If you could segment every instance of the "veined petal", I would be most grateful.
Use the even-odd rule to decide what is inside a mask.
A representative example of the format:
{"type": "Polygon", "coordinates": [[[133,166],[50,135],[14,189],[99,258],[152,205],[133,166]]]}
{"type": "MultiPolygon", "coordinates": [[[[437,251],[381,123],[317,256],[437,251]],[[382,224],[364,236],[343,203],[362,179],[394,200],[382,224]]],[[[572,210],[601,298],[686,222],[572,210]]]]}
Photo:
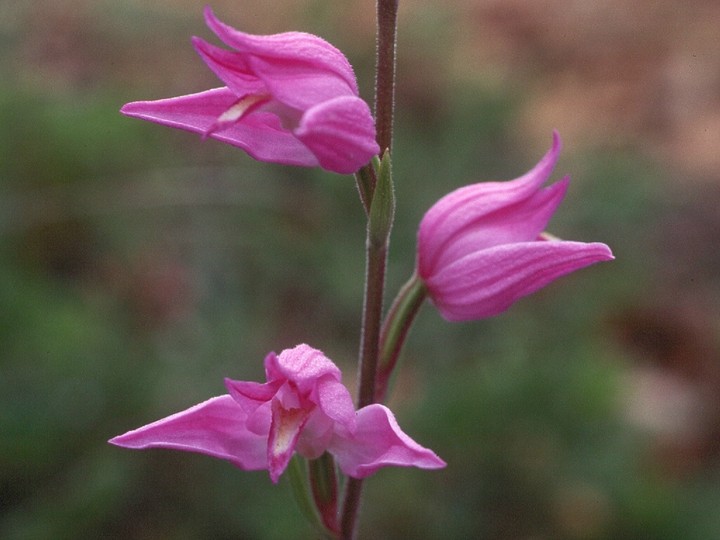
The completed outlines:
{"type": "MultiPolygon", "coordinates": [[[[210,137],[241,148],[257,160],[291,165],[318,166],[318,161],[311,151],[289,132],[283,128],[277,116],[259,111],[255,111],[240,122],[220,131],[210,133],[210,137]]],[[[128,103],[120,110],[123,114],[168,126],[182,129],[204,135],[212,130],[219,118],[236,104],[238,97],[229,89],[224,87],[188,95],[153,101],[143,101],[128,103]]]]}
{"type": "Polygon", "coordinates": [[[317,158],[321,166],[328,170],[342,174],[352,174],[370,161],[380,150],[375,139],[375,126],[369,107],[364,101],[356,97],[339,97],[320,104],[307,111],[302,118],[300,125],[295,131],[295,135],[308,147],[317,158]]]}
{"type": "Polygon", "coordinates": [[[326,41],[316,36],[300,32],[292,32],[263,36],[253,35],[241,32],[219,21],[208,6],[205,10],[206,22],[212,31],[226,44],[245,57],[254,72],[266,85],[275,98],[288,106],[303,110],[327,99],[341,95],[358,95],[357,85],[352,67],[343,53],[326,41]]]}
{"type": "Polygon", "coordinates": [[[242,408],[227,394],[203,402],[188,409],[111,439],[110,443],[122,447],[134,449],[165,448],[199,453],[226,460],[244,470],[258,470],[267,468],[267,436],[258,435],[247,430],[245,423],[247,417],[242,408]]]}
{"type": "MultiPolygon", "coordinates": [[[[493,212],[478,217],[472,221],[466,221],[441,244],[436,243],[435,237],[425,240],[436,249],[422,249],[418,262],[418,272],[423,279],[429,279],[435,272],[464,257],[478,251],[499,245],[535,240],[546,228],[552,216],[563,199],[569,183],[569,176],[546,188],[537,191],[515,204],[503,207],[493,212]]],[[[453,216],[453,219],[461,220],[462,216],[453,216]]],[[[477,188],[482,189],[482,184],[476,184],[477,188]]],[[[464,208],[457,212],[462,213],[464,208]]]]}
{"type": "Polygon", "coordinates": [[[253,413],[259,406],[268,401],[276,394],[281,385],[281,382],[260,383],[249,381],[238,381],[226,378],[225,385],[230,395],[247,414],[253,413]]]}
{"type": "Polygon", "coordinates": [[[345,80],[328,73],[318,71],[315,66],[302,62],[286,62],[281,65],[274,59],[267,59],[260,57],[253,57],[248,60],[253,68],[254,73],[262,80],[268,92],[272,94],[275,100],[290,108],[300,111],[304,111],[324,102],[341,96],[350,97],[357,97],[357,91],[347,85],[345,80]]]}
{"type": "Polygon", "coordinates": [[[460,321],[491,317],[504,311],[519,299],[538,290],[561,276],[595,263],[613,259],[611,251],[605,244],[562,241],[534,241],[494,247],[471,254],[442,269],[425,283],[432,301],[444,317],[451,321],[460,321]]]}
{"type": "Polygon", "coordinates": [[[315,391],[316,396],[313,396],[322,413],[341,426],[350,433],[354,431],[356,426],[355,409],[351,395],[346,386],[339,381],[329,377],[325,377],[318,380],[315,391]]]}
{"type": "Polygon", "coordinates": [[[319,408],[315,408],[308,418],[297,441],[296,452],[308,459],[316,459],[326,451],[334,435],[337,424],[326,415],[319,408]]]}
{"type": "Polygon", "coordinates": [[[428,268],[435,266],[441,249],[450,242],[455,234],[490,215],[505,209],[510,210],[535,194],[548,179],[557,161],[561,148],[561,142],[558,132],[553,132],[553,146],[533,169],[524,175],[514,180],[502,182],[485,182],[459,188],[443,197],[430,208],[421,221],[418,234],[418,243],[421,266],[428,268]]]}
{"type": "Polygon", "coordinates": [[[427,469],[443,468],[447,464],[430,450],[421,446],[403,432],[398,425],[392,412],[385,406],[378,404],[372,404],[357,411],[357,429],[354,435],[347,437],[336,436],[328,450],[334,455],[342,471],[349,476],[356,478],[363,478],[372,474],[382,467],[389,466],[411,466],[427,469]]]}
{"type": "Polygon", "coordinates": [[[267,461],[271,479],[276,484],[280,476],[284,471],[293,455],[298,438],[310,412],[303,409],[284,409],[278,400],[272,400],[272,422],[267,443],[267,461]]]}
{"type": "Polygon", "coordinates": [[[236,52],[223,49],[209,43],[201,38],[193,37],[192,42],[196,50],[207,65],[239,98],[249,94],[258,94],[266,91],[265,84],[252,71],[244,55],[236,52]]]}

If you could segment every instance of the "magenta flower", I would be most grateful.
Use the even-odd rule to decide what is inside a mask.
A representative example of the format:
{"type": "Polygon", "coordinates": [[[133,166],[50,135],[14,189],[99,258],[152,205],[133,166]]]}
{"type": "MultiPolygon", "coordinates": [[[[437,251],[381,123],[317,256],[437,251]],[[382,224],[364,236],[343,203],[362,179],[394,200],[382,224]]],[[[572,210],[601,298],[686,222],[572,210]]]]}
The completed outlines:
{"type": "Polygon", "coordinates": [[[342,384],[340,369],[321,352],[306,345],[298,345],[279,354],[271,353],[265,359],[266,383],[225,380],[229,394],[212,398],[195,406],[112,439],[110,443],[131,449],[164,448],[196,452],[227,460],[244,470],[268,469],[272,482],[277,482],[295,452],[309,459],[317,458],[326,451],[330,452],[346,475],[357,478],[364,478],[384,466],[413,466],[426,469],[444,468],[445,462],[430,450],[420,446],[399,428],[391,411],[381,404],[373,404],[355,411],[348,389],[342,384]]]}
{"type": "Polygon", "coordinates": [[[556,240],[542,233],[563,198],[569,183],[569,176],[546,188],[540,187],[547,181],[558,158],[561,147],[559,135],[555,132],[551,149],[530,172],[512,181],[476,183],[453,191],[434,204],[422,219],[419,227],[417,273],[426,286],[427,292],[443,317],[451,321],[459,321],[486,318],[503,312],[519,299],[536,291],[561,276],[597,262],[614,259],[610,249],[603,243],[587,243],[556,240]]]}
{"type": "Polygon", "coordinates": [[[374,121],[367,104],[360,98],[353,69],[343,54],[329,43],[314,35],[297,32],[260,36],[243,33],[219,21],[209,7],[204,12],[207,25],[231,50],[219,48],[197,37],[192,38],[195,48],[205,62],[227,86],[169,99],[128,103],[120,111],[126,115],[202,134],[241,148],[257,160],[291,165],[320,166],[327,170],[343,174],[354,173],[380,151],[375,139],[374,121]]]}

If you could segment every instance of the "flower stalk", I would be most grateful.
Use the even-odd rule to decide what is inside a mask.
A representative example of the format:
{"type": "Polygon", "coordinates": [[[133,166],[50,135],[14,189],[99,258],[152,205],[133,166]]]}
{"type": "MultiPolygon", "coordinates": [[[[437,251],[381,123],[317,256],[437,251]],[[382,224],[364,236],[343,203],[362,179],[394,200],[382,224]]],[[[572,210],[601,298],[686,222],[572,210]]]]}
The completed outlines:
{"type": "Polygon", "coordinates": [[[327,531],[335,537],[339,534],[339,530],[337,520],[337,481],[334,458],[327,452],[316,459],[310,460],[308,465],[309,471],[310,482],[313,498],[323,524],[327,531]]]}
{"type": "Polygon", "coordinates": [[[381,330],[380,343],[380,357],[376,381],[375,396],[376,402],[382,402],[386,399],[390,379],[410,329],[427,296],[427,289],[415,272],[408,281],[401,289],[392,304],[381,330]]]}
{"type": "Polygon", "coordinates": [[[318,514],[316,504],[314,505],[310,495],[310,490],[308,484],[308,472],[305,460],[296,455],[291,460],[288,466],[288,475],[292,491],[300,511],[319,533],[326,534],[327,528],[318,514]]]}

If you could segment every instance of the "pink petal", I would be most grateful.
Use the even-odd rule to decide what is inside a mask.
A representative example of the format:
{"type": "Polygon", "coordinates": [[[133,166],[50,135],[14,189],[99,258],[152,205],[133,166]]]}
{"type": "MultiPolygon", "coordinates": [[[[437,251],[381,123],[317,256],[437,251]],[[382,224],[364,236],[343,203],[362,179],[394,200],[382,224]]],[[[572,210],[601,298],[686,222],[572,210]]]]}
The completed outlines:
{"type": "MultiPolygon", "coordinates": [[[[538,163],[532,170],[515,180],[503,182],[485,182],[459,188],[440,199],[427,212],[420,223],[418,237],[420,266],[423,270],[435,267],[443,249],[460,231],[489,219],[494,219],[501,224],[504,219],[510,220],[514,208],[536,195],[541,186],[547,181],[557,161],[561,148],[561,143],[558,132],[553,132],[553,147],[538,163]],[[500,217],[493,218],[495,212],[505,212],[500,217]]],[[[528,240],[537,234],[529,234],[528,240]]],[[[563,199],[561,194],[556,203],[563,199]]],[[[489,236],[485,241],[491,241],[489,236]]]]}
{"type": "Polygon", "coordinates": [[[308,418],[297,441],[296,449],[297,453],[308,459],[316,459],[322,455],[327,449],[334,435],[334,430],[338,425],[326,415],[318,408],[315,408],[308,418]]]}
{"type": "Polygon", "coordinates": [[[459,321],[491,317],[504,311],[519,299],[536,291],[563,275],[598,262],[614,259],[611,251],[605,244],[562,241],[534,241],[494,247],[471,254],[444,268],[425,282],[433,302],[446,320],[459,321]]]}
{"type": "Polygon", "coordinates": [[[279,355],[266,358],[266,372],[274,378],[280,378],[293,381],[302,393],[310,392],[320,378],[328,376],[337,381],[341,380],[341,373],[338,367],[319,350],[305,344],[301,344],[293,348],[284,350],[279,355]]]}
{"type": "Polygon", "coordinates": [[[400,429],[391,411],[385,406],[378,404],[372,404],[357,411],[357,432],[351,437],[335,437],[329,449],[335,457],[342,471],[349,476],[356,478],[363,478],[372,474],[382,467],[389,466],[412,466],[424,469],[435,469],[445,467],[446,463],[430,450],[419,445],[400,429]]]}
{"type": "MultiPolygon", "coordinates": [[[[276,115],[256,110],[231,127],[210,133],[210,137],[241,148],[257,160],[289,165],[318,166],[317,158],[292,134],[284,129],[276,115]]],[[[123,114],[157,123],[163,125],[178,128],[205,135],[215,125],[219,117],[237,102],[238,96],[227,88],[218,88],[198,93],[154,101],[143,101],[128,103],[120,110],[123,114]]]]}
{"type": "MultiPolygon", "coordinates": [[[[470,254],[488,248],[504,244],[530,241],[535,239],[544,231],[552,216],[561,202],[567,190],[569,178],[564,179],[546,188],[539,190],[517,203],[479,217],[472,221],[459,223],[460,227],[441,244],[432,236],[426,240],[433,249],[422,249],[418,264],[419,275],[425,280],[430,279],[435,272],[470,254]],[[427,254],[434,254],[435,258],[431,259],[427,254]]],[[[472,208],[465,207],[459,210],[453,218],[462,221],[462,214],[466,211],[471,212],[472,208]]],[[[482,183],[469,188],[477,187],[482,192],[482,183]]]]}
{"type": "Polygon", "coordinates": [[[264,92],[267,90],[264,83],[253,73],[244,55],[217,47],[200,38],[194,37],[192,42],[197,52],[212,71],[234,92],[237,97],[264,92]]]}
{"type": "Polygon", "coordinates": [[[267,436],[258,435],[247,430],[245,424],[246,416],[242,408],[227,394],[207,400],[188,409],[111,439],[110,444],[132,449],[165,448],[199,453],[226,460],[245,470],[258,470],[267,468],[267,436]]]}
{"type": "Polygon", "coordinates": [[[265,375],[267,381],[274,381],[279,380],[284,381],[286,378],[285,374],[282,371],[278,366],[278,361],[276,352],[269,352],[266,356],[264,360],[265,375]]]}
{"type": "Polygon", "coordinates": [[[261,383],[246,381],[238,381],[226,378],[225,385],[230,395],[243,409],[248,415],[252,413],[262,404],[269,401],[277,392],[281,385],[276,382],[270,383],[261,383]]]}
{"type": "Polygon", "coordinates": [[[285,409],[300,408],[312,409],[316,407],[316,404],[310,400],[308,396],[309,392],[301,392],[298,388],[298,386],[291,381],[285,381],[279,389],[273,401],[279,401],[285,409]]]}
{"type": "Polygon", "coordinates": [[[223,23],[216,18],[210,8],[206,8],[205,13],[206,22],[213,32],[226,44],[244,56],[253,73],[264,82],[274,98],[286,105],[300,110],[304,110],[324,100],[343,95],[359,95],[353,70],[346,57],[336,48],[324,40],[314,35],[298,32],[292,32],[263,36],[247,34],[239,31],[223,23]]]}
{"type": "Polygon", "coordinates": [[[270,401],[262,404],[254,411],[248,415],[246,422],[246,427],[250,432],[267,437],[270,430],[272,420],[271,403],[270,401]]]}
{"type": "Polygon", "coordinates": [[[369,162],[380,150],[375,139],[375,126],[369,107],[362,99],[354,97],[339,97],[320,104],[306,112],[301,121],[300,125],[295,131],[295,135],[310,149],[324,169],[343,174],[351,174],[369,162]]]}
{"type": "Polygon", "coordinates": [[[355,409],[351,395],[346,386],[340,382],[328,377],[324,377],[317,382],[316,389],[316,396],[313,396],[322,413],[330,419],[338,424],[337,429],[341,427],[349,433],[352,433],[355,429],[356,424],[355,415],[355,409]]]}

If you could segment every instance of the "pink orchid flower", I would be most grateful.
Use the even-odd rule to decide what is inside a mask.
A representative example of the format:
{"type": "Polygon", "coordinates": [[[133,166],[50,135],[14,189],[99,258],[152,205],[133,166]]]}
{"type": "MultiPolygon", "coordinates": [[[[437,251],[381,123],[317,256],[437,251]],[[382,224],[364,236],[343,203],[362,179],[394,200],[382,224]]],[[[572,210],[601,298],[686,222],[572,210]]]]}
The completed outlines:
{"type": "Polygon", "coordinates": [[[512,181],[478,183],[455,190],[435,203],[425,215],[419,225],[417,272],[427,289],[427,293],[444,318],[451,321],[462,321],[491,317],[504,311],[519,299],[536,291],[559,277],[597,262],[614,259],[609,247],[601,243],[587,243],[557,240],[542,232],[565,195],[569,181],[569,176],[548,187],[541,187],[548,179],[557,161],[561,147],[559,135],[555,131],[551,149],[530,172],[512,181]]]}
{"type": "Polygon", "coordinates": [[[239,147],[258,160],[291,165],[318,166],[330,171],[345,174],[354,173],[380,151],[375,139],[374,121],[367,104],[360,98],[354,72],[346,57],[337,49],[317,36],[298,32],[261,36],[243,33],[219,21],[209,7],[204,12],[207,25],[231,50],[219,48],[197,37],[193,37],[193,44],[204,61],[227,86],[175,98],[128,103],[120,111],[126,115],[202,134],[239,147]]]}
{"type": "Polygon", "coordinates": [[[320,351],[303,344],[277,354],[271,353],[265,358],[266,384],[226,379],[225,384],[229,394],[212,398],[195,406],[112,439],[110,443],[131,449],[164,448],[196,452],[227,460],[244,470],[268,469],[272,482],[277,482],[295,452],[309,459],[319,458],[326,450],[334,456],[340,468],[346,475],[356,478],[364,478],[384,466],[413,466],[425,469],[436,469],[446,466],[445,462],[431,451],[419,445],[400,429],[391,411],[383,405],[373,404],[355,411],[349,391],[342,383],[340,369],[320,351]]]}

